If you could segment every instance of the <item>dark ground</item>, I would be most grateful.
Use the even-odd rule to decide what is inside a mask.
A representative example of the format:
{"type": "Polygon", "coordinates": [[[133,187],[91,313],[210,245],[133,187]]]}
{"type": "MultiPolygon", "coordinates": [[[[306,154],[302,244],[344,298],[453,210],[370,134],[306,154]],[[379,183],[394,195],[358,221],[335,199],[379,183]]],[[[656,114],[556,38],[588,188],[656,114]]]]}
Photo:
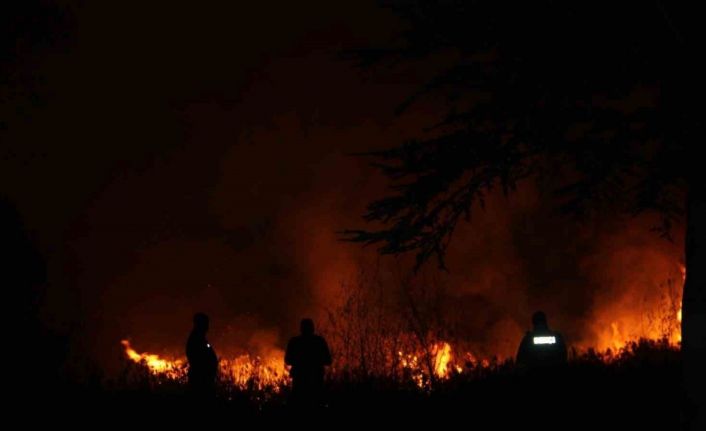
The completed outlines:
{"type": "Polygon", "coordinates": [[[656,343],[643,343],[633,345],[631,350],[608,364],[595,355],[586,354],[574,359],[567,369],[548,375],[519,375],[509,363],[485,370],[477,370],[475,376],[458,375],[438,384],[434,390],[425,392],[406,384],[378,379],[347,381],[329,380],[326,406],[314,411],[293,411],[287,404],[287,389],[278,394],[220,388],[218,399],[204,406],[195,407],[180,383],[146,377],[135,367],[120,380],[96,380],[80,385],[65,383],[50,387],[33,387],[28,402],[42,414],[29,416],[32,424],[68,425],[74,427],[103,427],[108,425],[134,428],[155,427],[159,428],[192,426],[199,429],[207,427],[248,428],[252,426],[284,426],[334,428],[392,426],[396,428],[445,427],[476,429],[661,429],[670,430],[679,429],[682,404],[679,351],[656,343]]]}

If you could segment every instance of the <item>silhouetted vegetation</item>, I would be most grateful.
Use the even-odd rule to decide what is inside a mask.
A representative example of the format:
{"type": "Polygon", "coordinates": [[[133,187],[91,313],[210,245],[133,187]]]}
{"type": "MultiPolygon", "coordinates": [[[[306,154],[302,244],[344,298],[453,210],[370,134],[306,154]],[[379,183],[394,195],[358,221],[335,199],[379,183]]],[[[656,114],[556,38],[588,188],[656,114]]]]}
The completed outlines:
{"type": "MultiPolygon", "coordinates": [[[[559,374],[541,375],[521,375],[510,360],[450,375],[431,390],[421,390],[413,382],[379,376],[362,377],[341,373],[328,375],[325,405],[316,411],[323,418],[348,422],[369,421],[380,424],[394,421],[400,425],[431,421],[441,424],[460,423],[475,426],[541,425],[551,429],[564,429],[567,423],[577,424],[639,426],[652,429],[678,421],[680,399],[679,394],[680,352],[665,342],[641,340],[616,353],[585,352],[574,356],[567,369],[559,374]]],[[[119,422],[140,426],[154,422],[164,426],[190,419],[229,424],[233,421],[257,420],[263,423],[285,420],[297,413],[288,406],[289,386],[258,388],[256,382],[245,388],[226,381],[219,381],[216,400],[204,410],[186,412],[190,402],[186,381],[152,375],[146,367],[126,360],[123,373],[118,377],[68,387],[63,398],[52,401],[49,408],[59,410],[73,421],[82,422],[81,414],[86,410],[103,413],[119,422]]]]}
{"type": "Polygon", "coordinates": [[[700,405],[697,428],[706,426],[705,368],[706,358],[706,282],[704,245],[706,238],[702,224],[706,218],[706,191],[699,145],[703,131],[698,108],[703,81],[696,62],[695,9],[657,1],[638,5],[595,2],[534,1],[521,3],[448,1],[387,1],[381,2],[408,25],[395,39],[350,53],[361,66],[383,73],[406,68],[424,74],[428,62],[437,66],[408,98],[400,103],[399,111],[436,100],[437,121],[429,124],[428,132],[401,144],[367,154],[392,187],[388,195],[370,203],[364,217],[370,226],[346,231],[348,240],[377,245],[381,254],[415,253],[417,269],[433,257],[443,269],[446,252],[458,223],[482,207],[488,194],[498,190],[509,196],[521,182],[533,179],[546,194],[544,198],[569,214],[581,216],[597,212],[634,215],[647,211],[658,214],[663,222],[655,228],[668,237],[674,224],[685,225],[686,282],[684,286],[682,327],[686,386],[690,403],[700,405]]]}

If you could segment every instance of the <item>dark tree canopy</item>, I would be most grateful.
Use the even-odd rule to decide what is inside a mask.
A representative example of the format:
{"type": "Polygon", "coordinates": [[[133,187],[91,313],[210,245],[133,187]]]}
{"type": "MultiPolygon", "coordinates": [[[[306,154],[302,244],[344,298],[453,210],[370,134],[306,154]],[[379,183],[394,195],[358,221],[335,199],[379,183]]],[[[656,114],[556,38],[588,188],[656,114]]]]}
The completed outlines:
{"type": "Polygon", "coordinates": [[[520,180],[530,177],[554,186],[562,209],[580,216],[593,208],[606,207],[632,214],[654,209],[662,216],[664,233],[683,213],[688,171],[686,153],[696,126],[689,96],[696,72],[688,64],[684,32],[679,27],[680,21],[658,1],[629,4],[610,2],[557,2],[396,1],[384,3],[407,23],[404,34],[388,46],[362,49],[351,54],[363,67],[416,67],[434,55],[448,65],[400,105],[400,112],[430,96],[444,96],[446,110],[425,136],[395,148],[366,154],[391,182],[393,194],[370,204],[364,219],[381,224],[380,230],[346,230],[348,240],[380,245],[383,254],[417,252],[417,267],[435,256],[443,268],[445,250],[457,223],[494,188],[510,193],[520,180]]]}

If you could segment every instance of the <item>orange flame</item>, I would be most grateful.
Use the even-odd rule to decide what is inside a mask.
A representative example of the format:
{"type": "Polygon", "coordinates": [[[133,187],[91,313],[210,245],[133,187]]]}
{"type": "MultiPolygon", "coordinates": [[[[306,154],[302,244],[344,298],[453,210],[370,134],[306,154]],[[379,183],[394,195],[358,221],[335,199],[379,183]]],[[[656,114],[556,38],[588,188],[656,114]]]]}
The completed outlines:
{"type": "Polygon", "coordinates": [[[434,349],[434,359],[435,367],[434,365],[436,376],[439,378],[444,378],[448,377],[451,369],[450,364],[453,358],[451,346],[445,342],[435,344],[434,349]]]}
{"type": "Polygon", "coordinates": [[[664,290],[659,298],[654,297],[644,303],[642,298],[631,296],[625,301],[601,308],[598,318],[598,323],[594,327],[597,337],[594,346],[580,345],[581,348],[595,347],[600,351],[610,350],[615,352],[625,348],[631,342],[643,339],[658,341],[665,340],[674,347],[678,347],[681,342],[682,294],[686,273],[684,265],[679,265],[681,277],[681,283],[668,283],[664,290]],[[600,321],[605,322],[609,318],[608,325],[601,326],[600,321]]]}
{"type": "Polygon", "coordinates": [[[220,359],[220,368],[221,376],[233,382],[234,385],[242,389],[253,388],[260,390],[270,389],[274,392],[278,392],[281,386],[288,384],[290,379],[286,368],[283,361],[284,352],[277,349],[271,349],[264,358],[259,356],[251,356],[248,354],[240,355],[233,359],[220,359]]]}
{"type": "Polygon", "coordinates": [[[127,357],[136,363],[141,363],[148,367],[153,374],[162,374],[172,378],[178,378],[182,373],[183,365],[183,361],[179,359],[173,360],[164,359],[155,354],[143,353],[136,352],[131,346],[129,340],[122,340],[121,343],[124,346],[127,357]]]}
{"type": "MultiPolygon", "coordinates": [[[[431,361],[431,365],[433,369],[433,376],[437,381],[449,379],[453,373],[460,374],[465,370],[459,363],[455,362],[452,347],[448,342],[443,341],[432,344],[427,353],[422,352],[412,353],[397,352],[401,369],[407,373],[418,388],[429,389],[431,386],[431,381],[427,367],[424,358],[428,356],[431,361]]],[[[467,363],[474,367],[480,367],[487,368],[490,364],[488,360],[477,361],[472,353],[467,352],[465,355],[467,363]]]]}
{"type": "MultiPolygon", "coordinates": [[[[233,359],[219,359],[220,378],[231,382],[237,387],[243,389],[272,390],[276,393],[282,385],[288,383],[289,378],[283,362],[283,352],[273,348],[264,359],[258,356],[251,357],[247,354],[239,356],[233,359]]],[[[139,353],[132,348],[128,340],[122,340],[121,343],[124,347],[126,356],[134,362],[145,365],[153,375],[165,377],[171,379],[179,379],[186,375],[187,366],[185,358],[165,359],[155,354],[147,353],[139,353]]]]}
{"type": "MultiPolygon", "coordinates": [[[[681,293],[686,274],[684,266],[680,265],[682,284],[672,286],[674,291],[666,293],[663,300],[649,304],[644,313],[635,309],[632,302],[626,302],[602,309],[600,317],[610,317],[604,320],[598,319],[594,328],[595,336],[592,340],[593,345],[576,344],[579,350],[591,347],[604,354],[604,360],[609,361],[630,344],[642,338],[655,341],[666,340],[671,346],[678,347],[681,342],[681,322],[682,318],[681,293]]],[[[409,351],[398,350],[389,353],[394,357],[395,373],[399,371],[421,389],[430,389],[433,380],[447,380],[454,374],[461,374],[477,368],[489,368],[491,364],[490,360],[480,358],[468,351],[457,355],[461,362],[457,361],[451,343],[444,341],[438,341],[425,348],[409,351]]],[[[220,378],[242,389],[269,390],[278,393],[281,387],[289,384],[290,379],[283,360],[284,352],[277,348],[268,348],[258,356],[246,354],[229,359],[219,359],[220,378]]],[[[185,358],[166,359],[152,353],[139,353],[132,348],[128,340],[121,340],[126,356],[135,363],[143,364],[153,374],[176,380],[185,376],[187,367],[185,358]]]]}

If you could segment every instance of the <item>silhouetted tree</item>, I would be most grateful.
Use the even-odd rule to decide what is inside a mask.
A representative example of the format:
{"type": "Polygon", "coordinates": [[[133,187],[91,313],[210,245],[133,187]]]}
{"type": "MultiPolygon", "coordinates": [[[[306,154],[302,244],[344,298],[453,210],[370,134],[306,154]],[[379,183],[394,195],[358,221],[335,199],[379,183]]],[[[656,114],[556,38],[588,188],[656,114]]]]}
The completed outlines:
{"type": "Polygon", "coordinates": [[[5,290],[8,307],[3,315],[6,330],[5,343],[14,353],[9,357],[14,358],[8,366],[8,378],[15,396],[36,400],[59,388],[61,368],[66,357],[66,337],[47,327],[40,317],[40,309],[46,285],[46,264],[21,215],[13,201],[0,194],[0,255],[3,261],[0,273],[0,285],[5,290]],[[36,387],[41,384],[44,389],[39,397],[36,387]]]}
{"type": "Polygon", "coordinates": [[[703,94],[694,33],[696,11],[669,9],[660,2],[629,4],[610,2],[489,2],[460,1],[390,1],[383,3],[406,22],[402,36],[388,46],[363,49],[352,54],[365,67],[415,67],[421,74],[429,61],[442,69],[400,105],[400,112],[430,96],[445,96],[446,108],[425,136],[392,149],[368,153],[393,185],[394,194],[370,203],[364,219],[378,223],[379,229],[346,231],[350,240],[379,245],[382,254],[417,253],[417,268],[434,256],[443,268],[446,248],[460,218],[467,218],[475,204],[482,204],[485,195],[498,187],[509,194],[522,179],[533,178],[554,186],[562,209],[579,216],[601,208],[633,215],[652,210],[661,215],[661,232],[668,235],[673,222],[686,220],[686,256],[687,276],[683,298],[683,345],[686,379],[692,401],[703,403],[703,369],[706,332],[706,196],[702,172],[705,167],[698,148],[703,137],[697,107],[703,94]]]}

